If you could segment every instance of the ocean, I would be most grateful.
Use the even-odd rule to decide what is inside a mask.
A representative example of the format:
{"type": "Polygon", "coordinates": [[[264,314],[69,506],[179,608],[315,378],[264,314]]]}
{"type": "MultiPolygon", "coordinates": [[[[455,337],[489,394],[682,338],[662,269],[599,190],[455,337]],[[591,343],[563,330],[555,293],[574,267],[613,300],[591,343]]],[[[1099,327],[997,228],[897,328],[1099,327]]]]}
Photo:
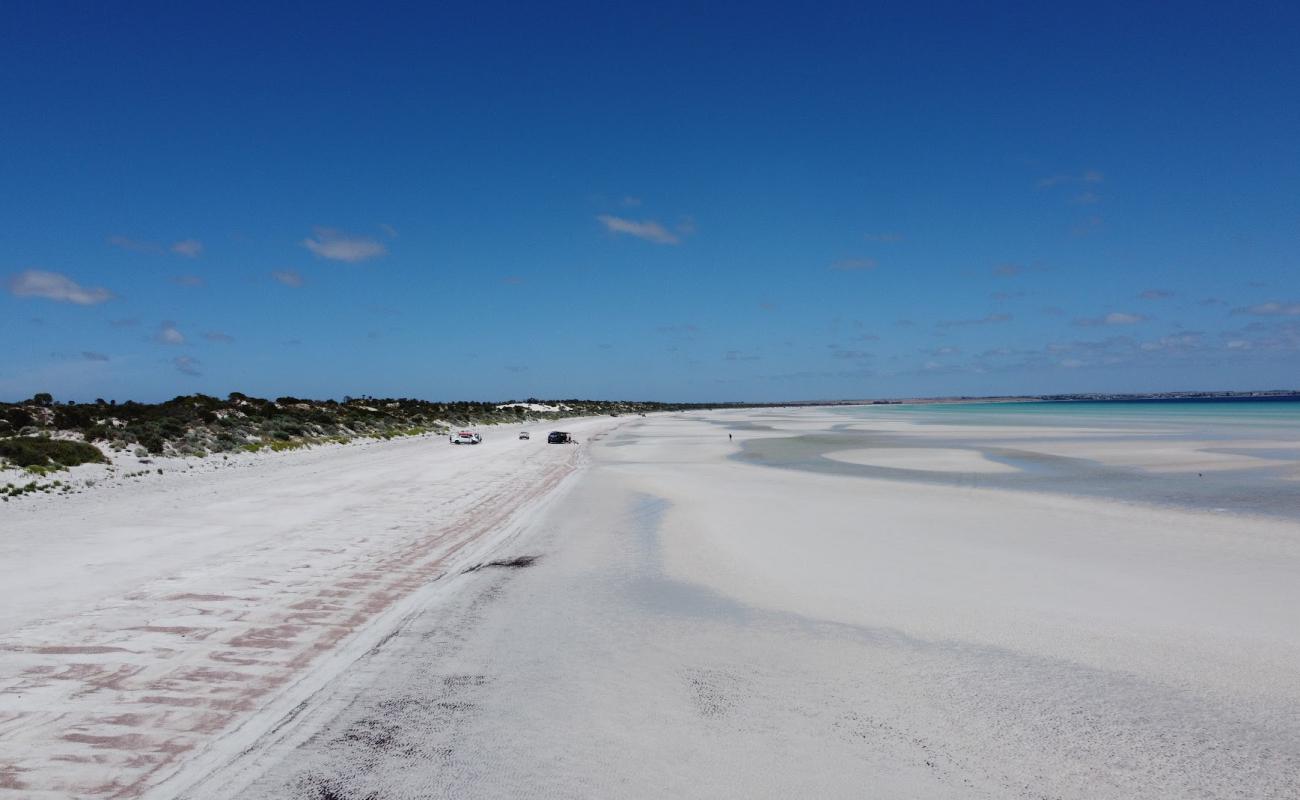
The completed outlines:
{"type": "Polygon", "coordinates": [[[1084,496],[1222,514],[1247,514],[1300,520],[1300,399],[1244,398],[1229,400],[1089,401],[869,405],[829,408],[822,430],[746,439],[735,458],[777,468],[886,480],[1084,496]],[[996,465],[998,469],[918,468],[931,452],[938,457],[958,451],[969,461],[996,465]],[[851,453],[868,463],[850,463],[835,454],[851,453]]]}

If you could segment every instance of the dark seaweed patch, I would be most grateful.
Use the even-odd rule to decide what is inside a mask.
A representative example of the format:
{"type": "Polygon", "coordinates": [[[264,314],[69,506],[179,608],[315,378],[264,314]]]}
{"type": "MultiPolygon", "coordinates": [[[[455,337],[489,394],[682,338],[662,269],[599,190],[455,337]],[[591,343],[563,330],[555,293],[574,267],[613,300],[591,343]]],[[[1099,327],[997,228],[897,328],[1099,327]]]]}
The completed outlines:
{"type": "Polygon", "coordinates": [[[496,560],[474,565],[465,569],[463,573],[472,573],[487,568],[507,568],[514,569],[525,568],[533,565],[541,556],[519,556],[514,558],[496,560]]]}

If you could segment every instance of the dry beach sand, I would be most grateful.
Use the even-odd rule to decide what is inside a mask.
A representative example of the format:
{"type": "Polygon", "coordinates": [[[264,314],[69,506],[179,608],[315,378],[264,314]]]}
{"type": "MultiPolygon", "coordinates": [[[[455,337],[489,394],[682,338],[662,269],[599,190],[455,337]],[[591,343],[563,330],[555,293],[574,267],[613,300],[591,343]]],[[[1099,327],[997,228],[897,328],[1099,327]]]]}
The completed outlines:
{"type": "Polygon", "coordinates": [[[434,438],[290,454],[249,466],[0,510],[0,796],[258,798],[602,797],[1295,798],[1300,769],[1300,527],[1284,488],[1295,478],[1294,441],[1210,441],[1105,429],[930,426],[803,409],[680,414],[577,422],[580,447],[559,447],[491,431],[481,448],[453,448],[434,438]],[[1260,487],[1257,502],[1222,506],[1242,484],[1260,487]]]}

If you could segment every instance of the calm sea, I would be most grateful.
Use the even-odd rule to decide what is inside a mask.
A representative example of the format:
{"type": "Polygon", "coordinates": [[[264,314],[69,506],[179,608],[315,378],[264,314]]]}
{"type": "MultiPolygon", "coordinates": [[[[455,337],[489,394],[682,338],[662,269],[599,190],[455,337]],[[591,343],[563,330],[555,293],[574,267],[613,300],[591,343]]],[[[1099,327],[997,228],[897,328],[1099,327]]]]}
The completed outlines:
{"type": "Polygon", "coordinates": [[[822,431],[746,439],[735,459],[770,467],[889,480],[1073,494],[1221,512],[1257,514],[1300,520],[1300,481],[1295,477],[1300,460],[1300,399],[1245,398],[1228,400],[1113,401],[910,404],[839,407],[833,412],[845,420],[822,431]],[[1190,452],[1257,457],[1257,467],[1199,472],[1121,467],[1085,457],[1064,457],[1034,446],[1036,441],[1066,440],[1129,443],[1138,448],[1181,440],[1195,443],[1190,452]],[[1017,469],[1008,475],[934,471],[846,463],[825,457],[828,453],[849,449],[938,447],[970,450],[1017,469]],[[931,436],[893,426],[871,427],[871,421],[898,420],[945,427],[931,436]],[[1023,426],[1024,430],[1010,437],[996,430],[1023,426]]]}
{"type": "Polygon", "coordinates": [[[983,402],[880,405],[845,407],[841,412],[856,417],[879,418],[883,416],[905,416],[915,422],[966,425],[1027,425],[1097,427],[1158,427],[1185,430],[1190,434],[1224,427],[1243,434],[1250,429],[1291,431],[1300,436],[1300,398],[1261,397],[1226,399],[1163,399],[1159,400],[983,402]]]}

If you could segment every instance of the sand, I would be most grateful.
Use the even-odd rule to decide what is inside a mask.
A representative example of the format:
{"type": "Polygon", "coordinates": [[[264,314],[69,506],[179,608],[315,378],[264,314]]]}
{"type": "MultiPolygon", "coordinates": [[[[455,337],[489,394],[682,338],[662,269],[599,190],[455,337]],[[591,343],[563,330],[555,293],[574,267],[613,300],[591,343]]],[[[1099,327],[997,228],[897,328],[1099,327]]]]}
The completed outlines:
{"type": "MultiPolygon", "coordinates": [[[[167,511],[165,499],[100,497],[93,522],[76,508],[2,517],[29,525],[0,564],[51,605],[23,601],[4,621],[0,695],[0,725],[0,786],[27,780],[26,796],[276,798],[869,796],[935,798],[1292,798],[1300,777],[1300,535],[1297,521],[1033,491],[834,474],[765,465],[746,458],[749,441],[828,431],[844,418],[814,410],[677,414],[591,422],[581,448],[547,449],[491,440],[472,455],[410,441],[215,474],[182,497],[187,511],[167,511]],[[120,541],[157,569],[122,582],[80,578],[120,541]],[[292,621],[293,605],[342,587],[352,594],[329,600],[352,625],[334,642],[319,634],[341,628],[339,617],[292,621]],[[238,614],[219,611],[228,600],[185,600],[195,613],[181,614],[171,598],[183,593],[242,598],[238,614]],[[37,652],[67,646],[124,646],[130,652],[37,652]],[[143,694],[201,700],[165,711],[143,694]],[[298,623],[314,631],[276,639],[276,627],[298,623]],[[389,604],[367,612],[377,580],[389,604]],[[215,627],[199,639],[169,629],[215,627]],[[463,567],[495,560],[529,566],[463,567]],[[235,641],[259,630],[269,641],[235,641]],[[40,697],[15,700],[14,686],[40,697]],[[200,543],[229,537],[225,549],[200,543]]],[[[929,432],[870,459],[917,472],[969,468],[969,432],[929,432]]],[[[1085,445],[1090,435],[1077,429],[1037,431],[1043,439],[1085,445]]]]}
{"type": "MultiPolygon", "coordinates": [[[[517,440],[518,425],[485,430],[483,445],[454,447],[436,435],[276,454],[231,467],[208,463],[189,471],[169,462],[165,472],[67,497],[22,497],[0,508],[0,787],[23,797],[144,797],[178,771],[220,761],[237,752],[387,633],[452,574],[516,535],[582,461],[580,448],[517,440]]],[[[610,420],[564,421],[582,440],[611,426],[610,420]]]]}
{"type": "Polygon", "coordinates": [[[977,451],[946,448],[881,448],[834,451],[826,454],[827,458],[850,463],[899,469],[946,472],[1008,473],[1018,471],[1015,467],[991,460],[977,451]]]}

